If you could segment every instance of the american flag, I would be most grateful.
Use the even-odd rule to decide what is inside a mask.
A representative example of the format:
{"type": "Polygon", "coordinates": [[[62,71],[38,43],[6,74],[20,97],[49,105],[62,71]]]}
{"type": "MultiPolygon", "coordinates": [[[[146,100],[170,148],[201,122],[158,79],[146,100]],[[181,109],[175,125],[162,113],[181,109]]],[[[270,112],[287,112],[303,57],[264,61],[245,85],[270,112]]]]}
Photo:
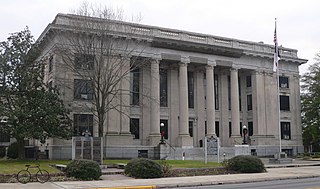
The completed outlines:
{"type": "Polygon", "coordinates": [[[278,46],[277,38],[276,25],[276,21],[275,19],[275,24],[274,39],[275,49],[274,56],[274,60],[273,71],[276,72],[277,72],[278,66],[278,62],[280,58],[280,56],[278,46]]]}

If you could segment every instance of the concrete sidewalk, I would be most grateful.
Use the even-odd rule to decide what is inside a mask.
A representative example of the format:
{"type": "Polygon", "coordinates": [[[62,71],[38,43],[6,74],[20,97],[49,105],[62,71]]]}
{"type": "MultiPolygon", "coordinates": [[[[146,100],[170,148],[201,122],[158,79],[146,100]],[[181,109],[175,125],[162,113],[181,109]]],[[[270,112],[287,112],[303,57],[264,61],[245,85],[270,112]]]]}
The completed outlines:
{"type": "Polygon", "coordinates": [[[267,168],[267,173],[243,174],[216,175],[187,177],[177,177],[153,179],[135,179],[121,175],[113,174],[115,175],[104,175],[103,180],[97,181],[79,181],[57,182],[52,182],[43,184],[37,183],[19,184],[21,183],[0,183],[0,189],[42,189],[40,188],[49,189],[74,189],[97,188],[111,188],[118,187],[134,189],[137,188],[152,188],[156,186],[158,188],[169,188],[187,186],[195,186],[212,185],[223,184],[238,183],[253,182],[275,180],[292,179],[303,178],[320,177],[320,162],[294,162],[293,164],[281,165],[272,165],[266,164],[266,167],[273,167],[271,168],[267,168]]]}

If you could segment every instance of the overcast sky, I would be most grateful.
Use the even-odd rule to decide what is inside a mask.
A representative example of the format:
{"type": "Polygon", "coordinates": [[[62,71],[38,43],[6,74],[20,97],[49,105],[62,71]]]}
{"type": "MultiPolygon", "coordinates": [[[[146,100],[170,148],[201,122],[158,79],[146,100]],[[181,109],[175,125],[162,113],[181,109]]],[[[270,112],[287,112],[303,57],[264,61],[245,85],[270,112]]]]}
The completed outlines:
{"type": "MultiPolygon", "coordinates": [[[[125,14],[129,17],[140,14],[142,15],[142,20],[140,23],[144,24],[170,28],[239,39],[244,40],[258,42],[262,41],[268,44],[273,44],[274,24],[274,18],[276,17],[278,21],[277,25],[278,43],[285,47],[297,49],[299,58],[309,59],[308,65],[300,66],[300,71],[304,73],[309,64],[314,63],[313,59],[316,53],[320,52],[320,0],[213,0],[86,0],[90,3],[105,5],[123,9],[125,14]]],[[[27,25],[36,39],[50,22],[52,22],[57,13],[70,13],[70,10],[77,9],[83,0],[0,0],[0,41],[4,40],[8,37],[9,33],[20,31],[27,25]]]]}

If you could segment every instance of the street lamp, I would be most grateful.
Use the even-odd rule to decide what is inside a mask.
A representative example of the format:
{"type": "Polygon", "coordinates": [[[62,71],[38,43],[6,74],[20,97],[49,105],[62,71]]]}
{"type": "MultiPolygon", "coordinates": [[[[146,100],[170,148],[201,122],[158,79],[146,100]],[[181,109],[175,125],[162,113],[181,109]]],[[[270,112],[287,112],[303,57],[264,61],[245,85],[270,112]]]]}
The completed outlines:
{"type": "Polygon", "coordinates": [[[248,140],[247,142],[247,134],[248,132],[246,124],[245,126],[244,124],[242,128],[243,132],[242,131],[243,135],[243,143],[241,144],[247,144],[248,140]]]}
{"type": "Polygon", "coordinates": [[[165,144],[164,139],[164,123],[160,123],[161,133],[161,140],[160,144],[165,144]]]}

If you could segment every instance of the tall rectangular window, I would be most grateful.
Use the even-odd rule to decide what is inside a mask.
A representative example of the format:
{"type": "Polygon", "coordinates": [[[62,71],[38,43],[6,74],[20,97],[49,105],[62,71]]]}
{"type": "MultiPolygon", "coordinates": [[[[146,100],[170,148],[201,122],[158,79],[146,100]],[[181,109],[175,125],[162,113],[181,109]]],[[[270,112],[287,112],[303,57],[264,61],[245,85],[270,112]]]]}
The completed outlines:
{"type": "Polygon", "coordinates": [[[251,75],[247,75],[249,76],[246,76],[246,87],[248,88],[252,86],[252,79],[251,75]]]}
{"type": "Polygon", "coordinates": [[[279,77],[279,87],[282,88],[289,88],[289,78],[288,77],[280,76],[279,77]]]}
{"type": "Polygon", "coordinates": [[[249,136],[253,136],[253,122],[248,122],[248,132],[249,136]]]}
{"type": "Polygon", "coordinates": [[[1,133],[0,131],[0,142],[10,142],[10,136],[7,134],[1,133]]]}
{"type": "Polygon", "coordinates": [[[138,139],[140,138],[139,131],[139,119],[134,118],[130,118],[130,131],[131,133],[134,137],[134,139],[138,139]]]}
{"type": "Polygon", "coordinates": [[[139,96],[140,88],[140,70],[141,69],[137,68],[130,71],[130,91],[131,95],[130,102],[131,105],[139,105],[139,100],[140,100],[139,96]]]}
{"type": "Polygon", "coordinates": [[[88,131],[91,135],[92,137],[93,131],[93,115],[89,114],[74,114],[74,132],[76,136],[84,136],[85,132],[88,131]]]}
{"type": "Polygon", "coordinates": [[[219,127],[219,121],[215,121],[215,132],[217,137],[219,137],[220,130],[219,127]]]}
{"type": "Polygon", "coordinates": [[[187,73],[188,81],[188,104],[189,108],[194,108],[194,74],[193,72],[189,72],[187,73]]]}
{"type": "Polygon", "coordinates": [[[214,90],[215,100],[214,98],[215,102],[215,110],[219,110],[219,93],[218,88],[219,90],[218,79],[218,75],[216,74],[214,74],[214,90]]]}
{"type": "Polygon", "coordinates": [[[247,111],[253,110],[252,109],[252,95],[250,94],[251,95],[247,95],[247,111]]]}
{"type": "Polygon", "coordinates": [[[281,139],[284,140],[290,140],[291,138],[291,131],[290,122],[281,122],[281,139]]]}
{"type": "Polygon", "coordinates": [[[76,55],[75,53],[74,65],[75,63],[75,68],[78,69],[93,70],[94,66],[94,62],[95,56],[90,54],[85,54],[77,53],[76,55]]]}
{"type": "Polygon", "coordinates": [[[165,120],[161,119],[160,122],[159,126],[160,124],[160,133],[163,133],[164,134],[164,138],[167,139],[168,139],[168,120],[165,120]],[[161,123],[163,123],[163,126],[161,126],[161,123]]]}
{"type": "Polygon", "coordinates": [[[231,137],[232,133],[232,124],[233,123],[229,122],[229,137],[231,137]]]}
{"type": "Polygon", "coordinates": [[[168,105],[168,73],[167,69],[160,69],[160,106],[163,107],[167,107],[168,105]]]}
{"type": "Polygon", "coordinates": [[[190,137],[193,137],[193,124],[194,122],[193,121],[189,121],[189,133],[190,137]]]}
{"type": "Polygon", "coordinates": [[[92,100],[94,95],[93,90],[92,82],[88,80],[75,79],[74,82],[74,99],[81,100],[92,100]]]}
{"type": "Polygon", "coordinates": [[[205,135],[207,135],[207,121],[205,121],[205,135]]]}
{"type": "Polygon", "coordinates": [[[280,110],[286,111],[290,111],[290,105],[289,96],[281,95],[280,96],[280,110]]]}
{"type": "Polygon", "coordinates": [[[49,63],[48,68],[49,72],[51,72],[53,68],[53,55],[51,55],[49,59],[49,63]]]}

